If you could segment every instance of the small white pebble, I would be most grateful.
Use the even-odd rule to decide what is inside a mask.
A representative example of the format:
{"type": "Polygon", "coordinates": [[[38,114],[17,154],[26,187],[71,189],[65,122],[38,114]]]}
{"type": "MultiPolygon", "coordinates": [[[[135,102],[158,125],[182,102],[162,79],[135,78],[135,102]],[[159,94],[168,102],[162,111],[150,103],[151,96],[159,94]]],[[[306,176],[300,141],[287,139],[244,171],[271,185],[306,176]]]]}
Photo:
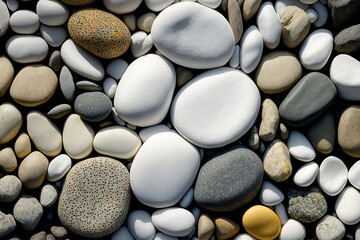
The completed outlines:
{"type": "Polygon", "coordinates": [[[318,19],[318,15],[317,12],[313,9],[312,8],[308,8],[306,11],[307,14],[309,18],[311,23],[313,23],[318,19]]]}

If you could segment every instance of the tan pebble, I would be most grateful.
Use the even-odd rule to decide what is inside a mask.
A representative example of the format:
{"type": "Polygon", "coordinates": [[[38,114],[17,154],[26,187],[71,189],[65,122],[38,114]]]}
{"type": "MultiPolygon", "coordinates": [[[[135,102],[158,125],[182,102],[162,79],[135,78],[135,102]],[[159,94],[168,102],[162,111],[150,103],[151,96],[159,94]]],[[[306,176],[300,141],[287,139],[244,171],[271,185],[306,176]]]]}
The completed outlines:
{"type": "Polygon", "coordinates": [[[11,62],[8,58],[4,56],[0,56],[0,98],[2,97],[10,86],[12,81],[14,77],[14,70],[13,66],[11,62]]]}
{"type": "Polygon", "coordinates": [[[225,12],[227,11],[228,3],[229,0],[222,0],[221,5],[222,10],[225,12]]]}
{"type": "Polygon", "coordinates": [[[242,13],[243,17],[244,20],[247,21],[251,19],[256,13],[258,10],[260,6],[262,1],[260,0],[244,0],[242,13]]]}
{"type": "Polygon", "coordinates": [[[133,32],[134,31],[136,30],[136,15],[134,14],[126,14],[122,19],[123,21],[129,29],[129,30],[133,32]]]}
{"type": "Polygon", "coordinates": [[[360,157],[360,107],[358,106],[352,105],[345,110],[342,114],[339,121],[338,130],[338,142],[343,151],[350,156],[358,158],[360,157]]]}
{"type": "Polygon", "coordinates": [[[0,106],[0,144],[2,144],[6,143],[10,141],[16,136],[20,129],[23,121],[21,113],[13,104],[9,103],[5,103],[1,105],[0,106]]]}
{"type": "Polygon", "coordinates": [[[17,160],[14,152],[12,148],[8,147],[3,149],[0,151],[0,169],[2,169],[8,172],[13,172],[17,167],[17,160]]]}
{"type": "Polygon", "coordinates": [[[323,116],[318,120],[310,125],[310,126],[307,131],[307,135],[310,142],[315,149],[320,152],[324,154],[328,154],[333,150],[336,134],[335,120],[333,114],[330,112],[323,116]]]}
{"type": "Polygon", "coordinates": [[[32,240],[46,240],[46,233],[45,231],[41,231],[41,232],[35,234],[29,239],[32,240]]]}
{"type": "Polygon", "coordinates": [[[285,124],[284,123],[280,123],[280,136],[283,140],[287,140],[289,135],[289,131],[285,124]]]}
{"type": "Polygon", "coordinates": [[[230,219],[223,217],[219,217],[214,220],[216,228],[216,235],[217,239],[221,240],[228,239],[234,236],[239,232],[240,228],[240,227],[237,223],[230,219]]]}
{"type": "Polygon", "coordinates": [[[189,70],[183,67],[179,66],[177,66],[176,69],[176,79],[177,85],[178,87],[182,87],[184,85],[193,78],[193,73],[189,70]]]}
{"type": "Polygon", "coordinates": [[[151,32],[151,28],[154,21],[156,17],[156,14],[152,12],[151,12],[141,15],[137,20],[137,27],[138,29],[143,31],[147,33],[149,33],[151,32]]]}
{"type": "Polygon", "coordinates": [[[19,158],[23,158],[27,156],[31,151],[32,150],[31,146],[31,142],[29,136],[25,133],[21,133],[15,142],[15,144],[14,149],[17,157],[19,158]]]}
{"type": "Polygon", "coordinates": [[[201,215],[198,222],[198,236],[199,240],[209,240],[214,232],[215,230],[215,226],[213,222],[210,217],[206,214],[201,214],[201,215]]]}
{"type": "Polygon", "coordinates": [[[233,31],[235,39],[235,43],[238,43],[243,33],[243,25],[241,12],[240,7],[237,0],[229,0],[228,3],[228,20],[233,31]]]}
{"type": "Polygon", "coordinates": [[[30,153],[21,163],[19,167],[18,175],[23,184],[26,188],[33,189],[37,188],[42,185],[43,182],[46,176],[47,169],[49,164],[48,160],[42,153],[38,151],[33,151],[35,152],[30,153]]]}
{"type": "Polygon", "coordinates": [[[276,136],[279,125],[280,118],[278,109],[275,103],[270,99],[265,99],[262,104],[262,120],[260,125],[259,134],[260,138],[265,141],[272,141],[275,137],[276,136]]]}

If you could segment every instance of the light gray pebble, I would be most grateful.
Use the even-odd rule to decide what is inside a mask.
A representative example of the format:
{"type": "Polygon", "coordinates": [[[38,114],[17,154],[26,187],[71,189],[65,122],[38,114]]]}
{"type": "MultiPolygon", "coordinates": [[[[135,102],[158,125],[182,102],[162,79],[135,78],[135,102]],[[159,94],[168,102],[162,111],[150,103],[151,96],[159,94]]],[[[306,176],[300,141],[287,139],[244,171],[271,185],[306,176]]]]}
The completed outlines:
{"type": "Polygon", "coordinates": [[[248,146],[253,150],[257,150],[259,147],[260,141],[257,127],[255,126],[253,126],[250,131],[248,139],[248,146]]]}
{"type": "Polygon", "coordinates": [[[152,12],[148,12],[140,16],[137,20],[137,27],[138,29],[147,33],[150,33],[152,25],[156,17],[156,14],[152,12]]]}
{"type": "Polygon", "coordinates": [[[45,231],[41,231],[41,232],[35,234],[29,239],[32,240],[46,240],[46,233],[45,231]]]}
{"type": "Polygon", "coordinates": [[[10,214],[6,214],[0,211],[0,238],[4,237],[5,236],[14,231],[16,227],[16,223],[14,217],[10,214]]]}
{"type": "Polygon", "coordinates": [[[66,100],[71,101],[74,99],[75,93],[75,86],[74,82],[73,77],[69,69],[65,66],[63,66],[61,70],[59,79],[60,87],[61,90],[66,100]]]}
{"type": "Polygon", "coordinates": [[[319,240],[327,240],[331,239],[332,240],[342,240],[345,234],[345,227],[343,223],[338,219],[335,217],[328,215],[326,215],[321,219],[317,225],[316,230],[316,235],[319,240]]]}
{"type": "Polygon", "coordinates": [[[92,81],[82,80],[84,81],[80,81],[76,83],[76,87],[81,90],[88,91],[101,91],[102,89],[102,87],[95,83],[91,82],[92,81]]]}
{"type": "Polygon", "coordinates": [[[22,188],[22,184],[19,178],[15,176],[11,175],[6,175],[0,179],[0,202],[11,202],[15,200],[18,196],[20,193],[22,188]]]}
{"type": "Polygon", "coordinates": [[[58,197],[58,193],[56,188],[52,185],[51,184],[47,184],[45,185],[44,185],[41,191],[40,198],[40,202],[43,207],[51,207],[56,201],[58,197]]]}
{"type": "Polygon", "coordinates": [[[39,222],[43,214],[43,210],[41,205],[36,198],[33,197],[29,195],[22,195],[15,205],[14,207],[13,214],[14,212],[14,217],[20,225],[24,230],[31,231],[35,229],[39,222]]]}
{"type": "Polygon", "coordinates": [[[71,112],[72,108],[69,104],[60,104],[51,109],[47,114],[47,116],[53,119],[57,119],[63,117],[67,115],[71,112]]]}

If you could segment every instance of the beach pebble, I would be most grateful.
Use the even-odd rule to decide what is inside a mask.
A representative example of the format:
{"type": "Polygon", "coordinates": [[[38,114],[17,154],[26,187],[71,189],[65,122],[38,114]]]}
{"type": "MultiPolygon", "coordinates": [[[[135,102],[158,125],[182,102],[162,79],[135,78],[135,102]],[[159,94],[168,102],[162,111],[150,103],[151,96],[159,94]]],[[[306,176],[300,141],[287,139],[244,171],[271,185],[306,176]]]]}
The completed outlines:
{"type": "Polygon", "coordinates": [[[136,58],[140,57],[140,56],[144,55],[148,52],[149,52],[153,45],[152,39],[150,33],[148,36],[147,33],[142,31],[138,31],[138,32],[133,33],[131,37],[131,44],[130,48],[132,55],[136,58]]]}
{"type": "Polygon", "coordinates": [[[82,118],[87,121],[92,122],[99,122],[105,119],[110,114],[112,107],[112,102],[108,96],[101,92],[87,92],[77,96],[74,103],[74,109],[77,114],[82,118]]]}
{"type": "Polygon", "coordinates": [[[154,238],[156,231],[155,227],[151,221],[151,217],[149,213],[147,211],[143,210],[135,210],[131,212],[130,212],[128,216],[127,223],[127,227],[129,231],[135,239],[140,240],[149,240],[154,238]]]}
{"type": "Polygon", "coordinates": [[[0,152],[0,169],[1,169],[7,172],[12,172],[16,170],[17,166],[17,160],[13,149],[9,147],[5,147],[7,148],[3,148],[0,152]]]}
{"type": "Polygon", "coordinates": [[[359,114],[360,116],[360,107],[355,105],[351,105],[343,111],[340,117],[338,127],[337,133],[338,137],[338,142],[342,150],[348,155],[354,157],[360,157],[360,140],[358,136],[359,135],[360,127],[359,114]]]}
{"type": "Polygon", "coordinates": [[[4,1],[1,1],[0,4],[0,37],[6,34],[7,31],[9,27],[9,24],[10,14],[6,4],[4,1]]]}
{"type": "Polygon", "coordinates": [[[145,3],[148,8],[152,11],[157,12],[161,11],[170,5],[175,1],[173,0],[164,0],[160,1],[156,0],[144,0],[145,3]]]}
{"type": "Polygon", "coordinates": [[[277,205],[283,201],[284,200],[284,196],[282,192],[274,185],[271,183],[267,181],[263,181],[262,185],[259,191],[259,195],[260,201],[261,203],[267,206],[273,206],[277,205]]]}
{"type": "Polygon", "coordinates": [[[55,0],[41,0],[37,2],[36,8],[36,12],[39,18],[40,22],[46,25],[51,26],[58,26],[62,25],[67,22],[67,21],[69,17],[69,12],[67,8],[62,2],[55,0]]]}
{"type": "Polygon", "coordinates": [[[128,228],[126,228],[128,227],[124,225],[122,226],[111,235],[111,240],[121,240],[125,239],[130,240],[135,240],[133,236],[131,234],[128,228]]]}
{"type": "Polygon", "coordinates": [[[308,10],[309,5],[302,2],[298,0],[277,0],[275,3],[275,8],[277,13],[280,19],[284,15],[285,9],[286,7],[290,6],[294,6],[299,8],[305,11],[307,8],[308,10]]]}
{"type": "Polygon", "coordinates": [[[131,13],[129,13],[122,17],[122,19],[132,33],[133,32],[135,31],[137,27],[136,25],[137,19],[136,20],[137,16],[135,14],[131,13]]]}
{"type": "Polygon", "coordinates": [[[348,21],[355,18],[355,20],[360,9],[360,7],[359,2],[355,0],[328,0],[328,6],[330,9],[331,19],[332,24],[334,27],[338,27],[342,25],[348,21]]]}
{"type": "Polygon", "coordinates": [[[260,145],[260,138],[258,132],[258,130],[256,126],[254,126],[249,130],[248,137],[248,145],[250,149],[254,150],[254,151],[258,149],[260,145]]]}
{"type": "Polygon", "coordinates": [[[21,133],[18,137],[15,142],[14,149],[15,153],[18,158],[23,158],[28,155],[31,151],[32,150],[30,138],[29,138],[28,134],[24,133],[21,133]]]}
{"type": "Polygon", "coordinates": [[[251,19],[257,12],[260,6],[262,1],[260,0],[244,0],[242,11],[242,14],[244,21],[247,21],[251,19]]]}
{"type": "MultiPolygon", "coordinates": [[[[228,20],[233,32],[235,39],[235,43],[238,43],[243,33],[243,23],[241,14],[241,10],[237,0],[229,0],[228,3],[228,20]]],[[[198,1],[198,2],[202,3],[199,1],[198,1]]]]}
{"type": "Polygon", "coordinates": [[[277,106],[276,105],[271,99],[268,98],[263,101],[262,105],[261,124],[260,122],[259,134],[260,138],[265,141],[272,141],[275,137],[277,133],[277,131],[279,127],[280,118],[277,106]]]}
{"type": "Polygon", "coordinates": [[[312,184],[315,180],[317,176],[319,169],[319,167],[317,163],[313,162],[310,162],[305,164],[298,169],[294,175],[293,180],[295,184],[302,187],[306,187],[312,184]]]}
{"type": "MultiPolygon", "coordinates": [[[[12,232],[16,229],[16,223],[14,218],[12,214],[6,214],[0,211],[0,222],[2,223],[0,226],[0,237],[4,237],[11,233],[12,232]]],[[[13,237],[12,239],[14,239],[13,237]]]]}
{"type": "Polygon", "coordinates": [[[231,238],[236,235],[239,231],[240,230],[240,226],[234,221],[228,218],[222,217],[218,217],[214,219],[214,221],[216,228],[216,238],[220,240],[223,240],[231,238]]]}
{"type": "Polygon", "coordinates": [[[288,218],[286,210],[283,204],[281,203],[277,205],[276,204],[274,211],[275,209],[275,212],[279,218],[282,226],[283,225],[288,221],[288,218]]]}
{"type": "Polygon", "coordinates": [[[12,64],[10,60],[5,56],[0,56],[0,98],[4,95],[10,86],[12,81],[14,77],[14,69],[12,64]]]}
{"type": "Polygon", "coordinates": [[[305,12],[306,12],[309,18],[311,24],[312,23],[313,23],[317,20],[318,16],[317,12],[313,9],[311,8],[307,8],[305,12]]]}
{"type": "Polygon", "coordinates": [[[240,49],[239,45],[235,45],[235,48],[232,56],[229,61],[229,66],[233,68],[237,68],[239,66],[240,62],[240,49]]]}
{"type": "Polygon", "coordinates": [[[37,14],[35,12],[28,10],[18,10],[12,14],[9,21],[10,27],[15,33],[22,34],[33,34],[39,29],[40,25],[39,19],[37,14]]]}
{"type": "Polygon", "coordinates": [[[60,89],[63,95],[67,101],[71,101],[74,99],[75,93],[75,85],[72,74],[69,69],[68,67],[64,66],[61,69],[59,79],[60,89]]]}
{"type": "Polygon", "coordinates": [[[344,225],[340,220],[335,217],[329,215],[325,215],[319,222],[316,227],[316,237],[320,240],[326,240],[330,239],[335,240],[341,240],[345,236],[345,232],[346,230],[344,225]]]}
{"type": "MultiPolygon", "coordinates": [[[[40,29],[40,33],[43,39],[52,47],[58,47],[66,40],[67,36],[67,32],[66,28],[62,27],[52,27],[44,25],[41,25],[40,29]]],[[[47,0],[42,0],[45,1],[49,1],[47,0]]]]}
{"type": "Polygon", "coordinates": [[[41,152],[35,151],[30,154],[20,163],[18,174],[19,178],[25,187],[29,189],[33,189],[37,188],[42,185],[43,182],[46,176],[47,169],[49,164],[48,160],[41,152]]]}
{"type": "Polygon", "coordinates": [[[120,79],[125,72],[128,66],[128,63],[124,60],[119,58],[114,60],[113,60],[107,65],[106,69],[106,73],[112,77],[116,80],[120,80],[120,79]]]}
{"type": "Polygon", "coordinates": [[[193,72],[189,69],[184,68],[180,66],[177,66],[176,69],[176,79],[177,85],[178,87],[182,87],[184,85],[193,78],[193,72]]]}
{"type": "Polygon", "coordinates": [[[337,198],[335,204],[335,211],[337,215],[337,216],[344,224],[349,225],[354,225],[360,222],[360,191],[351,186],[348,186],[343,190],[337,198]]]}
{"type": "Polygon", "coordinates": [[[47,171],[47,180],[51,182],[54,182],[59,180],[63,178],[67,173],[70,169],[72,165],[71,159],[68,155],[64,154],[59,154],[61,155],[56,156],[49,164],[47,171]]]}
{"type": "Polygon", "coordinates": [[[142,0],[115,0],[117,1],[111,0],[104,0],[103,2],[106,8],[110,11],[116,14],[124,14],[132,12],[139,7],[142,2],[142,0]]]}
{"type": "Polygon", "coordinates": [[[34,230],[40,221],[43,214],[43,210],[41,205],[36,198],[29,195],[22,195],[15,205],[13,211],[14,217],[15,219],[23,229],[27,231],[30,231],[34,230]]]}
{"type": "Polygon", "coordinates": [[[157,125],[145,128],[141,130],[140,129],[139,135],[141,139],[142,142],[146,142],[150,137],[158,133],[167,132],[171,132],[171,129],[165,125],[161,124],[162,125],[157,125]]]}
{"type": "Polygon", "coordinates": [[[168,7],[157,16],[152,26],[151,33],[152,39],[155,46],[163,55],[173,62],[182,66],[197,69],[208,69],[222,66],[228,62],[232,55],[235,45],[234,35],[229,23],[221,14],[209,8],[193,2],[181,2],[168,7]]]}
{"type": "Polygon", "coordinates": [[[213,234],[215,230],[215,226],[209,215],[205,214],[201,214],[201,215],[197,223],[197,228],[198,238],[201,239],[210,239],[213,234]]]}
{"type": "Polygon", "coordinates": [[[287,144],[291,156],[301,161],[307,162],[311,161],[316,157],[316,153],[314,149],[306,137],[300,132],[296,130],[292,130],[290,133],[287,144]]]}
{"type": "Polygon", "coordinates": [[[176,237],[171,236],[164,234],[160,232],[156,233],[156,234],[154,238],[154,240],[178,240],[178,238],[176,237]]]}
{"type": "Polygon", "coordinates": [[[58,195],[57,189],[52,185],[51,184],[47,184],[43,186],[43,187],[40,194],[40,202],[43,207],[47,208],[52,206],[57,201],[58,195]]]}
{"type": "Polygon", "coordinates": [[[68,237],[68,233],[66,229],[62,226],[52,226],[50,229],[51,232],[56,239],[66,239],[68,237]]]}
{"type": "Polygon", "coordinates": [[[289,135],[289,130],[285,124],[284,123],[280,123],[279,129],[280,133],[280,136],[283,140],[287,140],[289,135]]]}
{"type": "Polygon", "coordinates": [[[326,6],[319,1],[317,1],[311,6],[314,8],[318,15],[318,17],[314,23],[314,26],[317,27],[322,27],[327,22],[328,16],[328,10],[326,6]]]}
{"type": "Polygon", "coordinates": [[[137,22],[136,20],[136,25],[138,29],[147,33],[149,33],[151,32],[151,28],[154,20],[155,20],[156,16],[156,14],[152,12],[148,12],[138,17],[137,22]]]}
{"type": "Polygon", "coordinates": [[[183,208],[185,208],[189,207],[192,202],[193,202],[194,194],[194,188],[190,188],[187,192],[182,198],[179,203],[179,206],[183,208]]]}
{"type": "Polygon", "coordinates": [[[11,175],[7,175],[1,178],[0,179],[0,202],[12,202],[18,197],[20,193],[22,188],[22,184],[19,178],[15,176],[11,175]]]}
{"type": "Polygon", "coordinates": [[[111,99],[113,99],[115,95],[117,87],[118,86],[116,81],[113,78],[109,77],[104,80],[103,85],[104,93],[111,99]]]}
{"type": "Polygon", "coordinates": [[[75,84],[78,89],[88,92],[94,91],[97,92],[102,91],[102,87],[98,84],[90,81],[84,80],[80,81],[79,81],[75,84]]]}
{"type": "Polygon", "coordinates": [[[10,141],[16,136],[20,129],[23,121],[21,113],[18,109],[17,107],[10,103],[4,103],[0,105],[0,121],[2,128],[1,126],[0,133],[0,144],[2,144],[6,143],[10,141]]]}
{"type": "Polygon", "coordinates": [[[360,159],[359,161],[355,162],[349,170],[348,177],[349,182],[356,188],[360,190],[360,159]]]}
{"type": "Polygon", "coordinates": [[[301,240],[305,239],[306,235],[306,229],[302,223],[294,219],[289,219],[282,227],[279,237],[279,240],[301,240]]]}
{"type": "MultiPolygon", "coordinates": [[[[221,1],[221,0],[198,0],[196,1],[203,5],[213,9],[216,9],[219,5],[220,7],[221,1]]],[[[229,2],[231,0],[227,1],[229,2]]],[[[229,11],[229,8],[228,9],[229,11]]]]}
{"type": "Polygon", "coordinates": [[[54,119],[62,118],[63,117],[67,115],[71,112],[72,108],[70,105],[66,104],[61,104],[52,108],[47,114],[48,117],[54,119]]]}
{"type": "Polygon", "coordinates": [[[51,69],[55,72],[58,73],[60,70],[62,65],[62,61],[60,51],[56,50],[55,51],[54,50],[50,56],[49,60],[49,64],[48,64],[51,69]]]}
{"type": "Polygon", "coordinates": [[[253,25],[248,28],[245,31],[241,39],[240,46],[240,57],[239,55],[240,61],[240,66],[242,70],[246,73],[250,73],[254,71],[258,65],[261,59],[263,50],[263,39],[261,34],[257,27],[253,25]]]}
{"type": "Polygon", "coordinates": [[[360,24],[356,24],[344,29],[337,34],[334,39],[334,41],[335,47],[334,45],[335,51],[336,51],[340,53],[350,53],[355,52],[360,49],[360,24]]]}

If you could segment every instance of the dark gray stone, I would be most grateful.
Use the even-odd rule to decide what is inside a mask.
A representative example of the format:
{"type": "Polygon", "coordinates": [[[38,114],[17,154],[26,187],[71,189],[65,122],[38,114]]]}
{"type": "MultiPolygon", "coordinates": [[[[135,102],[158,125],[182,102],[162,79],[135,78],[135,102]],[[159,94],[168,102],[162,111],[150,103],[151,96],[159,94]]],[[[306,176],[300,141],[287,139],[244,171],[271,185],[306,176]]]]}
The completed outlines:
{"type": "Polygon", "coordinates": [[[330,13],[332,20],[333,26],[337,27],[353,19],[358,18],[358,16],[360,9],[360,1],[358,0],[328,0],[328,5],[330,9],[330,13]]]}
{"type": "Polygon", "coordinates": [[[218,153],[214,156],[201,168],[196,182],[194,196],[196,202],[202,207],[209,210],[217,212],[230,211],[234,210],[248,203],[254,199],[258,192],[261,186],[264,172],[262,162],[256,153],[242,146],[236,146],[218,153]]]}
{"type": "Polygon", "coordinates": [[[76,99],[75,98],[74,108],[77,114],[81,116],[84,119],[91,122],[98,122],[104,120],[110,113],[112,109],[112,103],[109,97],[103,93],[101,92],[89,92],[78,95],[76,99]]]}
{"type": "Polygon", "coordinates": [[[63,117],[67,115],[71,112],[72,108],[69,104],[60,104],[51,109],[47,114],[47,116],[53,119],[57,119],[63,117]]]}
{"type": "Polygon", "coordinates": [[[347,28],[338,33],[334,39],[335,46],[335,50],[340,53],[351,53],[359,50],[360,48],[360,24],[358,24],[347,28]]]}
{"type": "Polygon", "coordinates": [[[336,88],[330,78],[323,74],[318,72],[311,72],[303,77],[293,88],[288,94],[279,107],[279,113],[281,118],[290,126],[297,127],[305,126],[320,116],[332,103],[335,99],[337,94],[336,88]]]}
{"type": "Polygon", "coordinates": [[[60,51],[56,50],[57,51],[54,51],[51,55],[49,59],[49,66],[53,71],[57,73],[58,72],[60,71],[62,62],[61,55],[60,51]]]}
{"type": "Polygon", "coordinates": [[[82,90],[89,91],[101,91],[102,89],[102,87],[97,84],[90,81],[84,80],[85,81],[80,81],[76,83],[76,87],[82,90]]]}
{"type": "Polygon", "coordinates": [[[75,85],[73,79],[73,77],[69,69],[65,66],[63,66],[61,70],[59,79],[60,87],[61,90],[66,100],[71,101],[74,99],[75,91],[75,85]]]}

